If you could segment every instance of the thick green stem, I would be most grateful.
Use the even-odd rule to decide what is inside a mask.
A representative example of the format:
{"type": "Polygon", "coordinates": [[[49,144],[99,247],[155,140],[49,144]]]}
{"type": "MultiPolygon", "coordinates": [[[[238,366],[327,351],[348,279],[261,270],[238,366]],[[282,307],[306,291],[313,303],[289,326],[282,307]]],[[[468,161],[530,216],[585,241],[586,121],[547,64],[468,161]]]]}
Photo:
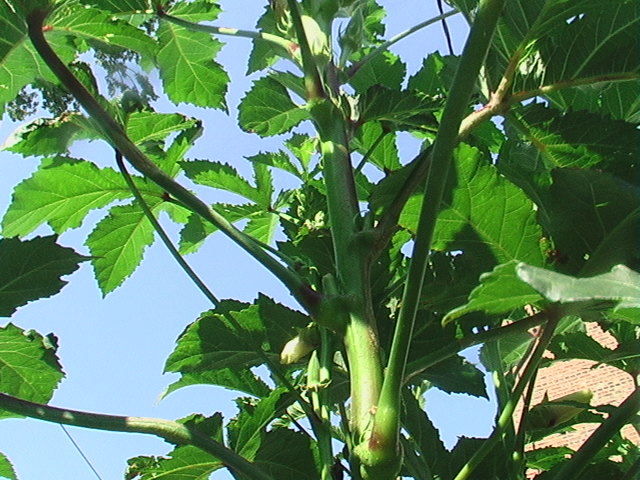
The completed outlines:
{"type": "Polygon", "coordinates": [[[588,465],[591,460],[620,429],[625,425],[632,422],[637,415],[640,409],[640,388],[636,388],[596,430],[591,435],[578,451],[573,454],[570,460],[565,463],[555,475],[551,477],[551,480],[568,480],[581,478],[581,473],[588,465]]]}
{"type": "Polygon", "coordinates": [[[177,422],[163,419],[140,417],[116,416],[63,409],[41,404],[30,402],[0,393],[0,408],[16,414],[55,423],[109,431],[150,434],[158,436],[171,443],[179,445],[193,445],[212,455],[234,470],[254,480],[275,480],[270,476],[256,466],[224,445],[197,431],[177,422]]]}
{"type": "Polygon", "coordinates": [[[320,137],[329,215],[339,287],[350,300],[348,320],[344,330],[344,341],[349,363],[352,398],[352,431],[355,438],[358,442],[370,425],[372,410],[377,404],[382,378],[377,337],[372,313],[368,279],[365,268],[366,248],[361,244],[360,215],[344,120],[340,111],[329,101],[325,100],[316,104],[312,111],[320,137]]]}
{"type": "Polygon", "coordinates": [[[317,300],[298,274],[283,265],[264,250],[249,236],[240,231],[222,216],[165,173],[146,157],[128,137],[123,129],[86,89],[59,58],[47,42],[43,33],[43,24],[48,12],[36,9],[27,16],[29,36],[37,52],[63,85],[70,91],[99,127],[107,140],[141,173],[195,212],[213,224],[270,271],[284,284],[288,287],[294,297],[308,310],[315,310],[317,300]]]}
{"type": "Polygon", "coordinates": [[[374,436],[387,448],[396,448],[400,423],[400,392],[404,379],[404,373],[416,315],[419,303],[435,225],[452,159],[452,153],[458,141],[458,132],[462,118],[468,106],[468,100],[489,47],[496,25],[504,4],[504,0],[482,0],[461,57],[445,107],[433,150],[414,247],[402,301],[402,306],[394,334],[385,378],[375,419],[374,436]]]}

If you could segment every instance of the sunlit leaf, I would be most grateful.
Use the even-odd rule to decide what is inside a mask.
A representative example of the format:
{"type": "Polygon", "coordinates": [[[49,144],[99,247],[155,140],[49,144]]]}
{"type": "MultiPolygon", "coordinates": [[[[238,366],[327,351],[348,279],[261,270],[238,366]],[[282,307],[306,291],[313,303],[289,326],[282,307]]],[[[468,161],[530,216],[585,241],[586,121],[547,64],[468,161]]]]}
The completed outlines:
{"type": "MultiPolygon", "coordinates": [[[[127,478],[134,478],[140,480],[151,480],[160,478],[180,480],[207,480],[213,472],[225,466],[223,462],[199,448],[192,445],[183,445],[175,448],[168,456],[156,457],[136,457],[128,460],[127,478]]],[[[222,415],[217,413],[207,419],[199,415],[193,415],[181,421],[191,428],[199,431],[219,442],[223,441],[222,415]]]]}
{"type": "Polygon", "coordinates": [[[56,36],[59,30],[61,34],[75,36],[100,46],[134,50],[146,56],[152,56],[157,48],[154,40],[143,32],[126,22],[116,19],[109,13],[72,2],[61,5],[48,20],[52,27],[51,36],[56,36]]]}
{"type": "Polygon", "coordinates": [[[541,300],[541,296],[530,286],[520,280],[515,271],[517,261],[507,263],[496,266],[491,272],[485,273],[480,276],[480,284],[472,291],[466,304],[452,310],[444,317],[443,322],[448,322],[471,312],[480,311],[490,314],[503,314],[522,307],[528,304],[536,304],[541,300]]]}
{"type": "MultiPolygon", "coordinates": [[[[57,339],[53,336],[44,337],[33,331],[25,331],[10,323],[4,327],[0,327],[0,343],[1,347],[0,364],[0,392],[15,396],[25,400],[47,404],[64,375],[56,353],[57,347],[56,343],[57,339]]],[[[0,418],[16,415],[0,410],[0,418]]]]}
{"type": "Polygon", "coordinates": [[[2,221],[4,236],[26,235],[44,223],[48,223],[56,233],[62,233],[68,229],[80,226],[86,215],[92,210],[103,207],[116,200],[130,197],[131,193],[119,174],[110,168],[100,169],[90,162],[62,157],[52,159],[45,159],[38,170],[29,178],[18,184],[15,188],[12,202],[2,221]]]}
{"type": "Polygon", "coordinates": [[[522,263],[516,267],[517,276],[528,284],[550,301],[563,303],[574,302],[584,302],[596,300],[608,300],[616,303],[616,308],[640,308],[640,274],[623,265],[615,265],[610,272],[587,278],[576,278],[522,263]]]}
{"type": "MultiPolygon", "coordinates": [[[[109,293],[121,285],[124,280],[129,277],[138,266],[142,260],[145,249],[154,242],[154,229],[142,210],[138,205],[134,204],[113,207],[107,216],[98,223],[87,239],[86,243],[93,257],[92,262],[95,276],[101,291],[105,295],[109,293]]],[[[151,209],[157,205],[150,204],[151,209]]]]}
{"type": "MultiPolygon", "coordinates": [[[[208,33],[189,31],[172,23],[162,22],[158,30],[160,48],[157,59],[160,70],[160,75],[166,93],[174,103],[188,103],[199,106],[227,110],[225,99],[229,78],[226,72],[214,59],[223,44],[208,33]]],[[[178,8],[169,12],[179,17],[195,21],[215,18],[220,10],[213,4],[179,4],[178,8]]]]}
{"type": "Polygon", "coordinates": [[[240,103],[238,120],[241,128],[246,131],[256,133],[261,136],[271,136],[287,132],[302,121],[310,117],[308,111],[295,104],[291,99],[286,89],[277,81],[269,77],[265,77],[256,81],[251,89],[240,103]]]}

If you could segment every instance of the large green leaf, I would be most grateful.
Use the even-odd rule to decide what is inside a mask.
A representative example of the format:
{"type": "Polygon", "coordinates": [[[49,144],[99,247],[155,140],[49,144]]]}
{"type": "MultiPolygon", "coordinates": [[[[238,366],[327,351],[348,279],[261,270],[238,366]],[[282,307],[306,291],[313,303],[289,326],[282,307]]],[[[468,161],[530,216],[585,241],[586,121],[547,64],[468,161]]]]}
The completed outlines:
{"type": "MultiPolygon", "coordinates": [[[[20,40],[16,40],[11,49],[5,52],[5,56],[0,59],[0,108],[4,108],[5,104],[15,98],[22,88],[33,83],[38,80],[43,80],[57,85],[57,79],[51,71],[41,59],[25,36],[20,40]]],[[[59,36],[50,39],[50,43],[62,60],[67,62],[74,58],[75,52],[71,47],[67,39],[59,36]]]]}
{"type": "Polygon", "coordinates": [[[385,51],[370,59],[360,67],[350,79],[349,83],[355,88],[358,93],[362,93],[374,85],[380,85],[395,90],[399,90],[406,74],[406,65],[401,61],[399,56],[389,51],[385,51]]]}
{"type": "Polygon", "coordinates": [[[171,134],[175,132],[183,131],[196,125],[198,121],[177,113],[169,114],[159,113],[148,110],[142,111],[132,112],[127,119],[126,132],[130,139],[137,144],[143,144],[147,142],[163,141],[171,134]]]}
{"type": "Polygon", "coordinates": [[[57,234],[69,229],[79,227],[86,215],[92,210],[101,208],[116,200],[130,197],[131,193],[119,174],[110,168],[100,169],[91,162],[62,157],[43,160],[39,168],[33,175],[16,186],[14,192],[12,201],[2,221],[4,236],[27,235],[45,222],[49,224],[57,234]]]}
{"type": "Polygon", "coordinates": [[[640,274],[623,265],[615,265],[610,272],[587,278],[577,278],[522,263],[516,267],[517,276],[528,284],[550,301],[565,303],[575,302],[608,301],[614,302],[617,308],[640,308],[640,274]]]}
{"type": "MultiPolygon", "coordinates": [[[[10,323],[5,327],[0,327],[0,392],[15,396],[25,400],[40,403],[47,403],[51,398],[60,381],[64,375],[56,354],[56,338],[52,335],[44,337],[33,331],[25,331],[10,323]]],[[[0,417],[16,416],[0,410],[0,417]]]]}
{"type": "Polygon", "coordinates": [[[585,112],[571,112],[561,113],[540,103],[533,103],[524,108],[519,120],[527,125],[526,140],[538,149],[550,169],[554,167],[567,168],[588,168],[596,166],[624,172],[632,166],[640,151],[640,133],[633,124],[585,112]]]}
{"type": "MultiPolygon", "coordinates": [[[[206,33],[190,31],[180,26],[163,21],[158,30],[158,38],[160,45],[157,60],[165,92],[174,103],[184,102],[199,106],[226,110],[226,95],[229,78],[225,71],[214,59],[223,44],[206,33]]],[[[220,10],[214,2],[188,4],[180,3],[168,12],[184,19],[195,21],[215,19],[220,10]]]]}
{"type": "Polygon", "coordinates": [[[3,149],[26,156],[41,156],[61,154],[68,154],[70,145],[77,137],[83,133],[80,125],[70,119],[77,116],[75,113],[61,118],[46,119],[40,118],[28,124],[19,126],[7,139],[2,147],[3,149]]]}
{"type": "Polygon", "coordinates": [[[628,183],[605,171],[592,170],[559,169],[552,171],[551,177],[553,182],[547,192],[543,191],[541,195],[540,213],[550,220],[544,226],[550,233],[556,248],[561,254],[562,262],[558,265],[564,273],[587,275],[602,273],[609,270],[613,265],[624,263],[634,265],[640,256],[640,187],[628,183]]]}
{"type": "Polygon", "coordinates": [[[265,77],[254,82],[252,88],[242,100],[239,106],[238,122],[242,129],[249,132],[256,133],[261,136],[271,136],[287,132],[302,121],[309,118],[309,112],[292,101],[285,87],[273,78],[265,77]]]}
{"type": "MultiPolygon", "coordinates": [[[[535,265],[541,265],[543,261],[539,243],[543,233],[536,221],[536,214],[533,202],[517,187],[499,174],[494,166],[488,163],[478,149],[462,144],[455,150],[455,164],[448,176],[453,189],[451,196],[443,200],[443,207],[438,219],[434,235],[433,248],[437,250],[450,251],[477,248],[479,243],[485,245],[498,263],[505,263],[511,260],[523,260],[535,265]]],[[[400,224],[414,232],[416,228],[422,195],[415,195],[408,203],[400,218],[400,224]]]]}
{"type": "Polygon", "coordinates": [[[0,239],[0,316],[11,316],[16,308],[36,299],[47,297],[58,293],[67,282],[59,277],[71,274],[78,268],[79,263],[88,259],[78,254],[69,248],[62,247],[57,244],[55,235],[47,237],[38,237],[25,241],[15,238],[6,238],[0,239]]]}
{"type": "Polygon", "coordinates": [[[100,47],[134,50],[148,57],[153,56],[157,47],[156,42],[141,30],[124,21],[114,18],[112,14],[74,2],[66,2],[56,9],[47,21],[52,27],[50,36],[62,35],[66,36],[71,35],[85,40],[90,44],[100,47]]]}
{"type": "Polygon", "coordinates": [[[296,335],[296,328],[302,328],[307,324],[308,318],[302,314],[276,303],[261,295],[255,305],[248,305],[237,302],[229,303],[225,302],[217,309],[205,313],[187,328],[178,341],[177,346],[167,360],[165,368],[169,371],[186,373],[193,372],[203,372],[228,368],[244,369],[263,363],[263,356],[255,349],[261,349],[277,359],[286,342],[296,335]],[[240,325],[239,329],[231,317],[240,325]]]}
{"type": "MultiPolygon", "coordinates": [[[[154,242],[154,228],[137,203],[112,207],[108,216],[102,219],[87,238],[86,243],[93,257],[92,262],[95,276],[101,291],[105,295],[109,293],[122,284],[137,268],[142,260],[145,249],[154,242]]],[[[155,209],[161,203],[161,199],[156,199],[156,203],[149,203],[150,208],[155,209]]]]}
{"type": "Polygon", "coordinates": [[[496,266],[491,272],[485,273],[480,276],[480,284],[471,292],[467,303],[452,310],[444,317],[443,322],[447,323],[468,313],[480,311],[489,314],[505,314],[529,304],[536,304],[543,298],[530,286],[520,280],[516,273],[516,260],[496,266]]]}
{"type": "MultiPolygon", "coordinates": [[[[186,254],[193,253],[198,250],[208,236],[217,231],[217,227],[211,223],[203,220],[201,216],[197,214],[190,215],[186,224],[180,233],[180,242],[179,244],[181,253],[186,254]]],[[[254,204],[243,204],[239,205],[221,204],[216,204],[212,207],[219,213],[232,223],[245,219],[262,212],[262,208],[254,204]]]]}
{"type": "Polygon", "coordinates": [[[224,368],[216,370],[193,372],[177,372],[182,374],[180,379],[169,385],[163,394],[163,397],[181,388],[194,385],[215,385],[247,394],[259,398],[268,395],[270,389],[262,379],[257,376],[249,369],[244,370],[233,368],[224,368]]]}
{"type": "Polygon", "coordinates": [[[584,78],[600,76],[608,80],[610,75],[621,75],[623,79],[637,71],[640,64],[640,53],[635,39],[639,22],[638,5],[634,0],[621,0],[613,4],[607,0],[578,0],[570,2],[563,0],[531,0],[506,3],[504,14],[494,39],[494,50],[489,54],[488,61],[489,76],[493,85],[497,85],[509,61],[516,60],[518,66],[513,88],[517,90],[530,90],[540,86],[584,78]]]}

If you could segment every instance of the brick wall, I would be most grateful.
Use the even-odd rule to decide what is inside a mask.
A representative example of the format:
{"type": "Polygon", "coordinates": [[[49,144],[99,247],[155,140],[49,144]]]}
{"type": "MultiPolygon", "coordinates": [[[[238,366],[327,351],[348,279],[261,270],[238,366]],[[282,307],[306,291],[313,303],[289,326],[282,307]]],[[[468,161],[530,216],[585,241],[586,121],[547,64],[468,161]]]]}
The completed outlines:
{"type": "MultiPolygon", "coordinates": [[[[531,405],[535,405],[541,402],[546,392],[550,401],[583,389],[589,389],[594,393],[590,404],[595,406],[604,404],[619,405],[635,388],[632,376],[620,370],[607,365],[597,365],[594,361],[574,359],[576,360],[561,361],[540,370],[536,382],[531,405]]],[[[567,446],[576,451],[599,425],[597,424],[580,424],[575,427],[575,431],[551,435],[526,447],[528,450],[554,446],[567,446]]],[[[595,323],[588,323],[587,328],[587,333],[607,348],[614,349],[617,345],[615,338],[605,332],[595,323]]],[[[623,429],[623,436],[640,446],[640,435],[630,424],[623,429]]],[[[535,472],[530,472],[530,479],[535,472]]],[[[515,418],[519,418],[517,412],[515,418]]]]}

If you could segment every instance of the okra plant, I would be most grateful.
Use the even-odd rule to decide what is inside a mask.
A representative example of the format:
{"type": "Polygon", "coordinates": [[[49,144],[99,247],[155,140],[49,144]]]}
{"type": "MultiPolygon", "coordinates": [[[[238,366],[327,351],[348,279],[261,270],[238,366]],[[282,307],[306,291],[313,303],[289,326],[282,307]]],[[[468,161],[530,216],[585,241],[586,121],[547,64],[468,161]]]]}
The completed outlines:
{"type": "MultiPolygon", "coordinates": [[[[408,31],[390,37],[385,31],[385,10],[374,0],[274,0],[267,2],[253,32],[215,23],[225,3],[208,0],[2,0],[0,6],[0,104],[7,116],[31,121],[5,145],[9,151],[43,158],[37,172],[17,185],[3,219],[0,246],[0,313],[7,317],[29,301],[55,294],[81,262],[90,262],[103,295],[119,287],[141,262],[145,248],[158,237],[212,307],[186,326],[164,368],[182,376],[168,391],[196,384],[216,385],[240,392],[236,418],[192,416],[178,421],[80,412],[46,404],[63,376],[52,339],[10,323],[0,330],[0,408],[4,417],[25,416],[90,428],[157,435],[176,445],[166,457],[141,456],[130,460],[126,479],[205,478],[218,469],[227,469],[233,478],[259,480],[523,479],[528,472],[543,479],[635,478],[640,468],[638,447],[620,435],[621,426],[639,421],[640,290],[640,181],[638,160],[640,108],[639,0],[447,0],[437,18],[423,19],[408,31]],[[254,46],[246,64],[255,81],[238,106],[237,128],[261,137],[281,136],[283,148],[244,159],[191,159],[188,153],[207,123],[180,113],[180,104],[225,110],[229,77],[215,58],[225,36],[241,37],[254,46]],[[213,234],[225,235],[284,285],[298,308],[288,308],[261,293],[252,304],[217,297],[197,274],[209,265],[190,265],[188,256],[213,234]],[[594,404],[586,392],[534,407],[529,403],[539,367],[572,358],[595,360],[628,372],[637,388],[618,406],[594,404]],[[460,356],[460,351],[477,345],[483,367],[494,375],[497,400],[495,428],[488,438],[461,438],[451,452],[444,447],[422,398],[428,388],[486,397],[483,371],[460,356]],[[440,29],[455,14],[470,25],[461,53],[442,53],[416,43],[424,61],[411,76],[391,47],[422,28],[440,29]],[[534,441],[584,422],[599,425],[577,452],[563,447],[531,449],[534,441]],[[88,257],[58,243],[57,235],[79,226],[91,211],[108,208],[86,240],[88,257]],[[74,141],[104,142],[114,151],[112,168],[68,154],[74,141]],[[615,350],[596,345],[585,332],[584,321],[597,322],[618,341],[615,350]],[[232,192],[243,202],[208,204],[201,193],[212,188],[232,192]],[[399,155],[398,139],[408,133],[419,146],[407,157],[399,155]],[[273,181],[276,170],[292,175],[296,184],[281,188],[273,181]],[[175,114],[155,111],[158,93],[175,105],[175,114]],[[173,239],[159,220],[179,225],[179,238],[173,239]],[[246,179],[236,166],[249,160],[254,178],[246,179]],[[55,236],[29,236],[45,223],[55,236]],[[264,366],[272,383],[252,373],[257,366],[264,366]],[[550,422],[539,415],[559,411],[550,422]]],[[[16,479],[8,459],[0,455],[0,475],[16,479]]]]}

